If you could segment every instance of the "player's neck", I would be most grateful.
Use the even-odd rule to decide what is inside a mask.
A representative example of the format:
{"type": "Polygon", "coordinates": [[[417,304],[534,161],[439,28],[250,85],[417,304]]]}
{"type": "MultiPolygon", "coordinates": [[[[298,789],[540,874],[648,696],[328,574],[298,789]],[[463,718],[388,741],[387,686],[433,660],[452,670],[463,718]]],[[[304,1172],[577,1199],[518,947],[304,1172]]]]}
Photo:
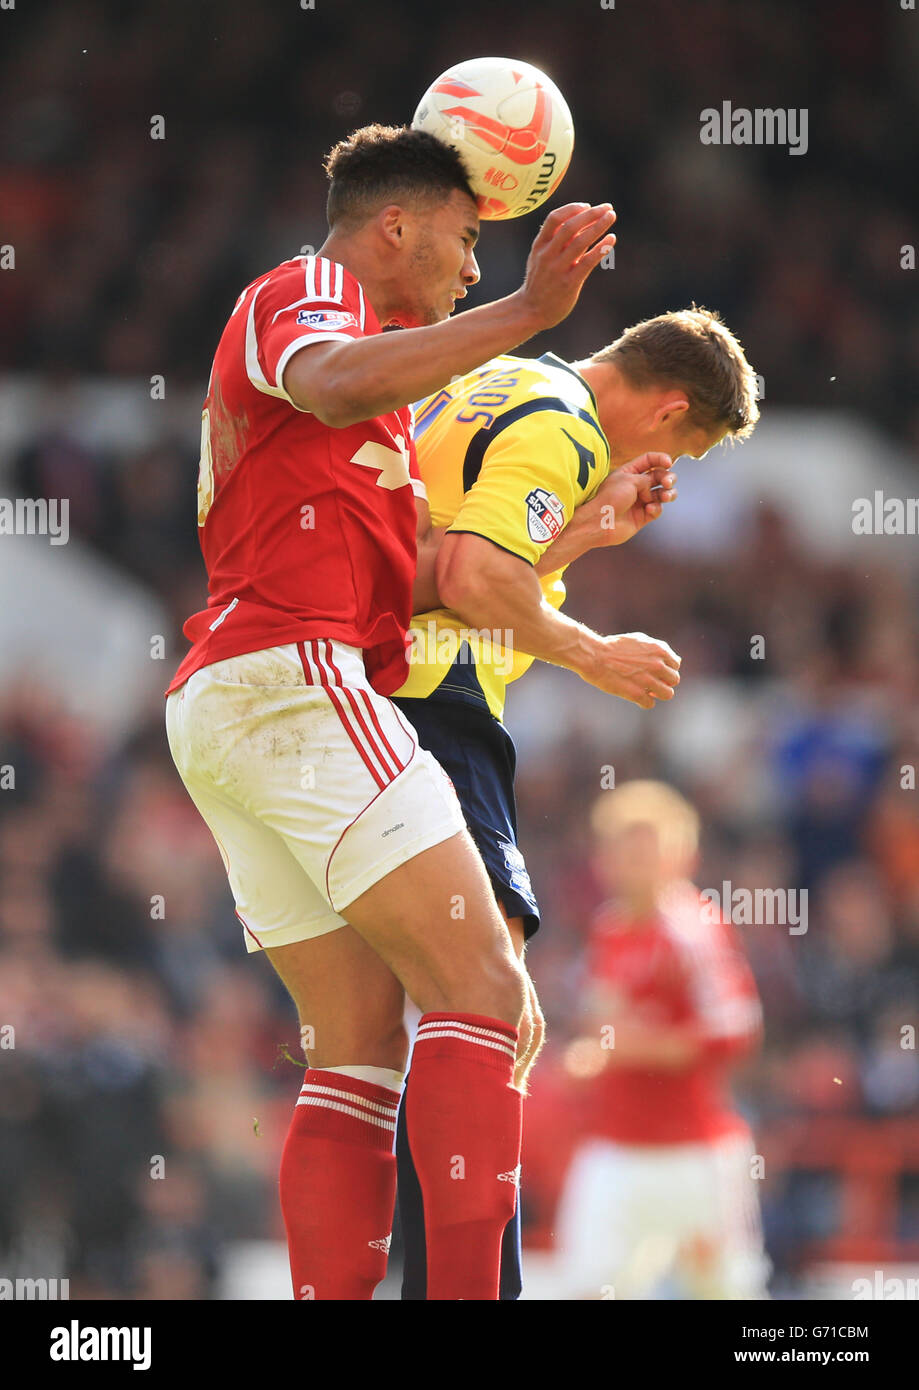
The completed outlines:
{"type": "Polygon", "coordinates": [[[654,916],[657,910],[658,891],[652,887],[645,891],[622,894],[620,900],[620,906],[626,916],[633,922],[647,924],[654,916]]]}
{"type": "Polygon", "coordinates": [[[357,237],[331,232],[317,254],[340,263],[358,280],[379,322],[383,326],[392,321],[399,308],[394,292],[395,284],[390,285],[380,266],[378,255],[357,237]]]}
{"type": "Polygon", "coordinates": [[[629,441],[632,433],[634,401],[628,385],[616,367],[611,362],[597,362],[589,360],[572,364],[593,391],[597,404],[597,411],[601,426],[610,442],[610,468],[615,468],[635,457],[641,450],[635,449],[629,441]]]}

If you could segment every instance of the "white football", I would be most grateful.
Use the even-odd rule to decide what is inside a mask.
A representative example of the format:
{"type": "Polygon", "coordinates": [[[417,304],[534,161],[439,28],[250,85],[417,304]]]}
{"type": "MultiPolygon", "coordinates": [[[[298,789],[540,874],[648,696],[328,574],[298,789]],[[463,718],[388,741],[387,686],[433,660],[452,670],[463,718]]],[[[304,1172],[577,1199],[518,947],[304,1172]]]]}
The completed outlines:
{"type": "Polygon", "coordinates": [[[427,89],[418,106],[411,124],[456,147],[467,168],[483,220],[499,220],[518,217],[539,207],[555,190],[565,173],[573,151],[574,133],[571,113],[558,87],[543,72],[528,63],[497,57],[484,57],[459,63],[447,70],[427,89]]]}

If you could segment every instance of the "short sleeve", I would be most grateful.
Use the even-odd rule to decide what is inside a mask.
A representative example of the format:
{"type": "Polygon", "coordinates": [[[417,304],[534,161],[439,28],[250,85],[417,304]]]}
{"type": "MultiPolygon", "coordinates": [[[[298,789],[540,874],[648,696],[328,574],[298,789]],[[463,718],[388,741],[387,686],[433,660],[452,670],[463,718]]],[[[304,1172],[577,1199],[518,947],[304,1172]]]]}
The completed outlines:
{"type": "Polygon", "coordinates": [[[578,475],[596,465],[593,455],[577,436],[578,422],[549,410],[533,412],[499,432],[486,450],[478,476],[467,491],[449,531],[478,534],[534,565],[565,527],[584,494],[578,475]]]}
{"type": "Polygon", "coordinates": [[[367,310],[360,285],[340,264],[323,257],[305,257],[286,265],[256,287],[249,306],[246,336],[246,369],[250,381],[258,390],[293,403],[283,386],[284,369],[294,353],[308,344],[332,340],[348,341],[364,336],[367,310]]]}

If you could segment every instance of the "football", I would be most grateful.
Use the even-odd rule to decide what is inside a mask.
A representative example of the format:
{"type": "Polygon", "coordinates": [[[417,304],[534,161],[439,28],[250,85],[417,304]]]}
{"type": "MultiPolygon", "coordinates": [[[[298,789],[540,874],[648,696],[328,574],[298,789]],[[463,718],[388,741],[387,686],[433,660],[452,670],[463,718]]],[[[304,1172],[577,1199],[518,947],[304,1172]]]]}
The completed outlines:
{"type": "Polygon", "coordinates": [[[537,68],[527,63],[498,57],[485,57],[458,63],[435,80],[422,97],[411,124],[456,147],[466,164],[482,220],[502,220],[518,217],[539,207],[555,190],[568,168],[574,144],[573,122],[567,103],[555,83],[537,68]]]}

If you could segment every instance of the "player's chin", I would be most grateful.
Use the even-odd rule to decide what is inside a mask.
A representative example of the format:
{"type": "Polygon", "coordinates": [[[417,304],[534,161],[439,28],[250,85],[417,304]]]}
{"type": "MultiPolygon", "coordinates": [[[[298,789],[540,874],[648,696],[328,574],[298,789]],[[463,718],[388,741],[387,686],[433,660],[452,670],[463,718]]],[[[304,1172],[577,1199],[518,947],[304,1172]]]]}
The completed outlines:
{"type": "Polygon", "coordinates": [[[411,314],[406,314],[400,321],[401,327],[408,328],[429,327],[441,322],[448,318],[451,311],[434,305],[418,306],[411,314]]]}
{"type": "Polygon", "coordinates": [[[456,306],[456,295],[451,292],[447,292],[430,303],[428,311],[430,316],[428,320],[431,324],[444,321],[452,315],[456,306]]]}

